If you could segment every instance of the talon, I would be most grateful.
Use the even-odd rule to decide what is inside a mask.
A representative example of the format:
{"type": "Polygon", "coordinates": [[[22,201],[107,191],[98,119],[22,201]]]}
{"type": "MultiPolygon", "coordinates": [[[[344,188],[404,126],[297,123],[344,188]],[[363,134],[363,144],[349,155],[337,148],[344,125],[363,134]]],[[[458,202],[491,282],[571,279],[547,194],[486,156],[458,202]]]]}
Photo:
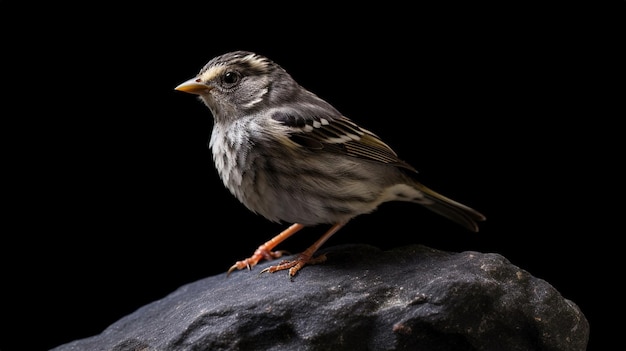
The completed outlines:
{"type": "MultiPolygon", "coordinates": [[[[264,272],[273,273],[282,270],[288,270],[290,279],[291,278],[296,275],[301,268],[308,264],[315,264],[323,262],[327,259],[326,255],[322,254],[314,258],[313,255],[325,241],[340,229],[346,223],[337,223],[332,227],[320,238],[312,245],[299,255],[295,260],[282,262],[277,265],[271,266],[263,269],[261,273],[266,273],[264,272]]],[[[290,228],[295,228],[294,231],[300,229],[299,225],[294,225],[290,228]]],[[[288,231],[283,232],[287,233],[288,231]]]]}
{"type": "Polygon", "coordinates": [[[246,268],[250,270],[262,259],[268,260],[272,260],[280,257],[284,254],[289,252],[284,250],[274,251],[270,251],[260,246],[250,258],[245,259],[241,261],[237,261],[234,265],[231,266],[227,272],[227,277],[236,269],[240,270],[246,268]]]}
{"type": "Polygon", "coordinates": [[[296,261],[293,261],[283,260],[276,265],[270,266],[262,270],[259,274],[260,276],[260,274],[268,272],[269,273],[273,273],[277,271],[286,269],[294,265],[296,261]]]}
{"type": "Polygon", "coordinates": [[[285,260],[276,265],[270,266],[262,270],[259,274],[268,273],[272,273],[283,270],[288,270],[289,274],[289,278],[295,276],[299,270],[303,267],[308,264],[316,264],[324,262],[327,258],[325,254],[319,256],[311,259],[308,255],[301,254],[294,260],[285,260]]]}
{"type": "Polygon", "coordinates": [[[251,270],[251,266],[248,261],[251,259],[247,259],[245,260],[236,262],[235,264],[231,266],[227,272],[227,278],[235,269],[239,269],[248,268],[248,270],[251,270]]]}

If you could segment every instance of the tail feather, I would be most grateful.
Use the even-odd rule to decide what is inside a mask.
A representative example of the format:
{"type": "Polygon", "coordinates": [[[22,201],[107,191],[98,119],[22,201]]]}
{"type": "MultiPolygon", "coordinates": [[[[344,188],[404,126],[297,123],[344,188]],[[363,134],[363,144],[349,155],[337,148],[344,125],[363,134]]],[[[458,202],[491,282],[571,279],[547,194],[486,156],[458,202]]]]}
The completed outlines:
{"type": "Polygon", "coordinates": [[[444,196],[421,184],[418,184],[418,188],[430,202],[424,204],[426,208],[447,218],[461,225],[474,232],[479,232],[478,222],[486,220],[485,216],[479,212],[465,205],[444,196]]]}

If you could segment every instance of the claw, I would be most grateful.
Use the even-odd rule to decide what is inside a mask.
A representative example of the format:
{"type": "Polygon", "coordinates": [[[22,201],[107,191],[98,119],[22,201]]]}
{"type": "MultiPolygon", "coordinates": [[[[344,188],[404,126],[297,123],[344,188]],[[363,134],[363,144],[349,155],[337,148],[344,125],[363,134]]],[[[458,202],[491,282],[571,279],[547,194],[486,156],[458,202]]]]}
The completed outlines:
{"type": "MultiPolygon", "coordinates": [[[[326,260],[326,255],[321,255],[312,259],[313,254],[318,250],[321,245],[342,227],[346,224],[341,222],[334,225],[321,237],[317,241],[298,256],[295,260],[287,261],[283,261],[277,265],[268,267],[262,270],[259,274],[267,273],[272,273],[282,270],[288,270],[291,278],[303,267],[307,264],[314,264],[322,262],[326,260]]],[[[250,258],[237,262],[228,269],[227,277],[236,269],[248,268],[250,270],[262,259],[270,260],[278,258],[289,252],[283,250],[275,251],[271,251],[274,247],[303,228],[303,224],[295,223],[288,228],[259,247],[250,258]]]]}
{"type": "Polygon", "coordinates": [[[289,254],[288,251],[282,250],[274,251],[270,251],[260,248],[255,251],[255,253],[249,258],[245,259],[241,261],[237,261],[234,265],[231,266],[227,272],[227,277],[236,269],[240,270],[246,268],[250,270],[262,259],[268,260],[272,260],[280,257],[285,254],[289,254]]]}
{"type": "Polygon", "coordinates": [[[227,278],[235,269],[239,269],[248,268],[248,270],[251,270],[251,266],[248,262],[249,258],[245,260],[236,262],[235,264],[231,266],[227,272],[227,278]]]}
{"type": "Polygon", "coordinates": [[[320,255],[314,258],[309,258],[311,257],[306,255],[302,254],[295,259],[290,261],[286,260],[282,261],[277,265],[270,266],[262,270],[259,274],[260,275],[264,273],[272,273],[283,270],[289,270],[289,277],[295,276],[298,271],[303,267],[308,264],[310,265],[324,262],[327,258],[325,254],[320,255]]]}

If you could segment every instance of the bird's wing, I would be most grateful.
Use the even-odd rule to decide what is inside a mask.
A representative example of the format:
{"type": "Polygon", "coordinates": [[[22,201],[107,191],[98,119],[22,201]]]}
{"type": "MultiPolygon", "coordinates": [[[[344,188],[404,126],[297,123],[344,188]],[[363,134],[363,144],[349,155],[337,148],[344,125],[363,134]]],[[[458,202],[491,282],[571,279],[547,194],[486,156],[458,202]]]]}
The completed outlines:
{"type": "Polygon", "coordinates": [[[290,138],[294,143],[312,150],[343,153],[350,156],[402,167],[417,172],[414,168],[399,158],[395,152],[375,134],[361,127],[346,117],[342,116],[334,117],[309,114],[305,116],[294,111],[278,111],[272,114],[272,118],[291,129],[290,138]]]}

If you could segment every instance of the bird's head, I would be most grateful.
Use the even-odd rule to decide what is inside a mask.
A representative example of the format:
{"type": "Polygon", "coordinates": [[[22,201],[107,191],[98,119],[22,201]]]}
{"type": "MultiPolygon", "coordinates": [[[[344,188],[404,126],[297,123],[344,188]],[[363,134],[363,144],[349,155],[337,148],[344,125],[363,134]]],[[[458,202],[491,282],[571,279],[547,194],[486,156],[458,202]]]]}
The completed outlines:
{"type": "Polygon", "coordinates": [[[263,108],[270,102],[273,89],[279,88],[275,83],[280,82],[282,88],[289,85],[284,83],[293,81],[283,69],[267,58],[252,52],[244,51],[235,51],[213,58],[201,69],[197,76],[178,85],[175,90],[198,95],[204,103],[208,106],[216,120],[224,120],[252,114],[256,110],[263,108]]]}

